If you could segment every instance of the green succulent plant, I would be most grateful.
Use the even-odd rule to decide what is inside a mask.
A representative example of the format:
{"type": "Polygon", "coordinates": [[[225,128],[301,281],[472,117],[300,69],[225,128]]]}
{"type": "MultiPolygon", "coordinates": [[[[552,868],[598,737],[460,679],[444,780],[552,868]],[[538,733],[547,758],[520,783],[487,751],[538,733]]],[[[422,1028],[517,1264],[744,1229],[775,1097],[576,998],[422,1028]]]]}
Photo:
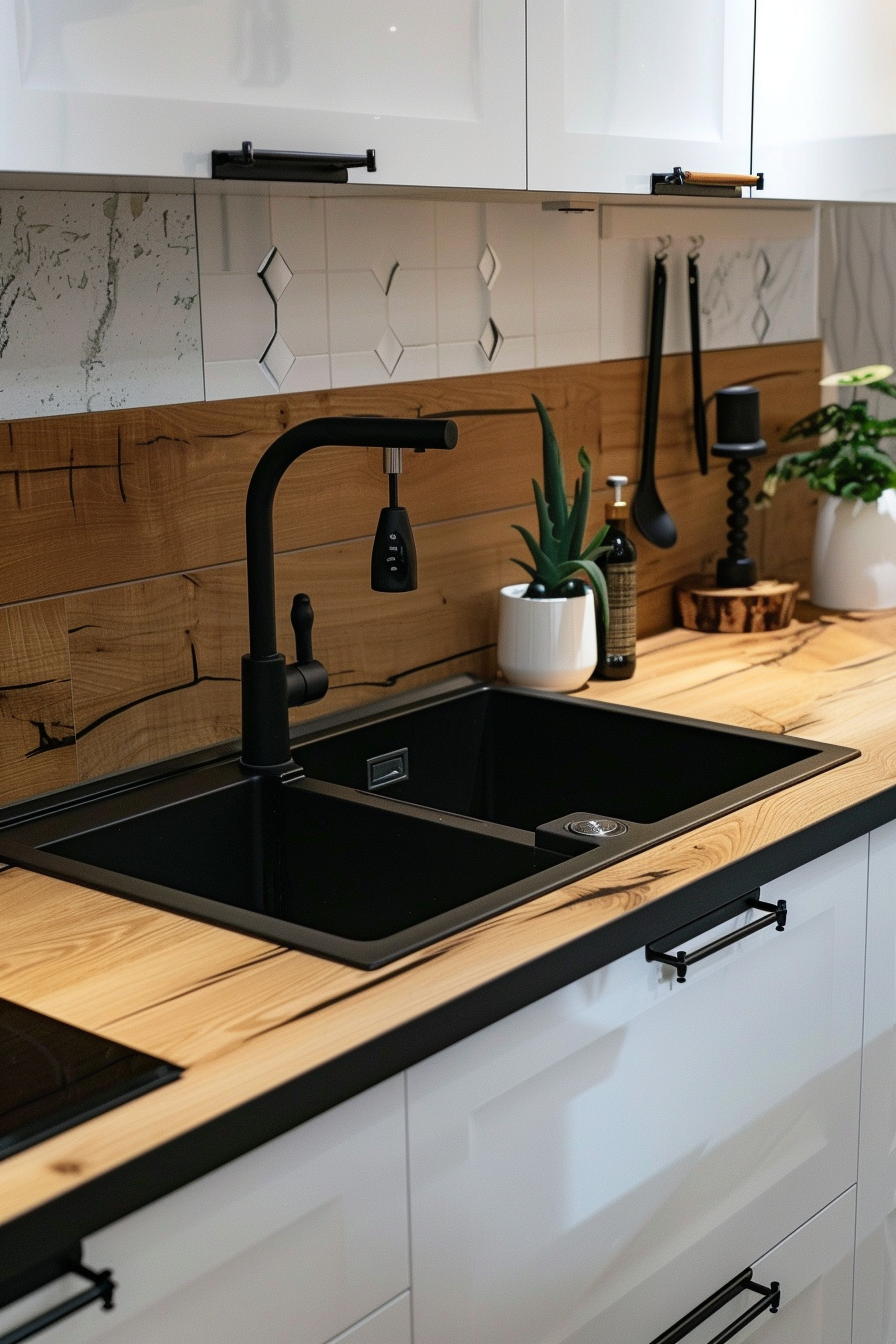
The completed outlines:
{"type": "Polygon", "coordinates": [[[608,530],[606,524],[584,545],[591,494],[591,462],[582,447],[577,455],[583,475],[575,481],[572,502],[568,502],[561,454],[548,412],[538,397],[532,396],[541,424],[544,486],[532,479],[539,526],[538,541],[526,527],[513,525],[523,538],[530,552],[532,563],[514,559],[532,579],[525,597],[548,598],[579,595],[588,591],[585,583],[575,576],[583,574],[593,589],[604,625],[608,624],[607,582],[595,561],[611,548],[602,544],[608,530]]]}
{"type": "MultiPolygon", "coordinates": [[[[819,437],[831,431],[834,437],[805,451],[783,455],[767,472],[756,500],[758,506],[768,506],[779,484],[795,478],[805,478],[810,488],[838,496],[872,502],[887,489],[896,488],[896,462],[880,445],[880,439],[896,436],[896,419],[879,420],[869,414],[867,401],[856,398],[849,405],[832,404],[824,406],[792,425],[782,436],[782,442],[819,437]]],[[[832,375],[822,380],[822,386],[864,387],[896,399],[896,385],[886,380],[893,371],[889,366],[876,365],[832,375]]]]}

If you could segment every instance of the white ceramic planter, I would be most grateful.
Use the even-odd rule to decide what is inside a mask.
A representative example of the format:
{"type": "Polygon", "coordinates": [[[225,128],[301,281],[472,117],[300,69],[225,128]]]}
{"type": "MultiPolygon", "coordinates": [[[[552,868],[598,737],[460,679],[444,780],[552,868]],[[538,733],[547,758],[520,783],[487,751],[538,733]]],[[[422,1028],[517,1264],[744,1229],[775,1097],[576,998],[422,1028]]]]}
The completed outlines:
{"type": "Polygon", "coordinates": [[[817,605],[842,610],[874,610],[896,607],[896,491],[891,489],[883,492],[879,499],[869,503],[823,494],[818,512],[812,562],[812,599],[817,605]]]}
{"type": "Polygon", "coordinates": [[[571,691],[581,688],[593,673],[597,659],[597,644],[594,600],[591,593],[579,597],[532,599],[523,597],[529,584],[521,583],[502,588],[500,594],[498,652],[498,665],[510,684],[543,690],[571,691]]]}

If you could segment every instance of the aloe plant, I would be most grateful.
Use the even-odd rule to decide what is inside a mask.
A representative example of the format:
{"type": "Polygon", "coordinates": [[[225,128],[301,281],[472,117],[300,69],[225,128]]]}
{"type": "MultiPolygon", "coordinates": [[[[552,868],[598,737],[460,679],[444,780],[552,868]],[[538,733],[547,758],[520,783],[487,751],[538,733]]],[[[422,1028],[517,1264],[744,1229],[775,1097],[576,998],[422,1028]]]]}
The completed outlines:
{"type": "MultiPolygon", "coordinates": [[[[762,507],[770,503],[779,484],[795,478],[805,478],[810,488],[838,496],[872,502],[886,490],[896,487],[896,462],[880,445],[880,439],[896,436],[896,419],[880,420],[869,414],[867,401],[856,398],[846,407],[837,403],[824,406],[792,425],[782,436],[782,442],[816,437],[832,431],[834,437],[824,445],[819,444],[805,451],[787,454],[778,459],[765,476],[756,504],[762,507]]],[[[896,399],[896,386],[887,380],[894,370],[886,365],[875,365],[831,375],[821,380],[823,386],[864,387],[896,399]]]]}
{"type": "Polygon", "coordinates": [[[591,491],[591,462],[583,447],[577,453],[582,476],[575,481],[572,502],[568,502],[561,454],[548,412],[538,397],[532,396],[541,424],[544,486],[532,479],[539,526],[538,541],[526,527],[513,525],[523,538],[530,552],[532,563],[514,559],[529,575],[532,581],[525,595],[532,598],[549,598],[578,595],[588,592],[585,583],[575,576],[584,574],[593,589],[604,626],[608,624],[607,582],[595,561],[611,548],[602,544],[608,530],[606,524],[584,545],[591,491]]]}

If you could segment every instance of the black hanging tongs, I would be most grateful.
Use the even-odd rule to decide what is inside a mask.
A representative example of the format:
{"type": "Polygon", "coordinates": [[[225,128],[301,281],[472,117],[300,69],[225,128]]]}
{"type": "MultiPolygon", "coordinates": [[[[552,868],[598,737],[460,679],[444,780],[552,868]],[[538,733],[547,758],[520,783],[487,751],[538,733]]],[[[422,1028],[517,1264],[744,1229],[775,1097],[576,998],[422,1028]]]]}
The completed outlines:
{"type": "Polygon", "coordinates": [[[694,432],[701,474],[707,475],[709,470],[707,433],[702,374],[702,356],[700,340],[700,310],[698,261],[703,240],[702,236],[696,238],[691,236],[692,247],[687,256],[692,368],[694,432]]]}
{"type": "Polygon", "coordinates": [[[632,516],[640,532],[657,547],[666,548],[673,546],[677,539],[677,531],[673,520],[664,507],[658,493],[655,474],[655,459],[659,404],[667,275],[665,263],[670,238],[665,238],[655,256],[652,296],[646,394],[641,467],[638,483],[632,505],[632,516]]]}

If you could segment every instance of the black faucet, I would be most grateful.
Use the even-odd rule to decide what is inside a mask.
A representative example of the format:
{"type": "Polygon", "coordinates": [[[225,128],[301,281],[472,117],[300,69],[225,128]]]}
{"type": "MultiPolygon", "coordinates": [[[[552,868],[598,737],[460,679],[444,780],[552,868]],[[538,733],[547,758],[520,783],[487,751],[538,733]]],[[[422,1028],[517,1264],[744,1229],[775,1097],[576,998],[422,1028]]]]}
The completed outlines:
{"type": "Polygon", "coordinates": [[[328,689],[327,671],[313,656],[311,634],[313,615],[309,598],[301,593],[293,601],[291,618],[296,637],[297,662],[289,665],[277,649],[274,569],[273,506],[275,494],[284,472],[296,458],[316,447],[331,445],[411,449],[417,452],[455,447],[458,427],[451,420],[419,420],[372,417],[335,417],[310,420],[285,431],[265,452],[252,474],[246,504],[247,564],[250,652],[242,658],[242,768],[247,772],[279,775],[293,767],[289,743],[288,708],[321,699],[328,689]]]}

